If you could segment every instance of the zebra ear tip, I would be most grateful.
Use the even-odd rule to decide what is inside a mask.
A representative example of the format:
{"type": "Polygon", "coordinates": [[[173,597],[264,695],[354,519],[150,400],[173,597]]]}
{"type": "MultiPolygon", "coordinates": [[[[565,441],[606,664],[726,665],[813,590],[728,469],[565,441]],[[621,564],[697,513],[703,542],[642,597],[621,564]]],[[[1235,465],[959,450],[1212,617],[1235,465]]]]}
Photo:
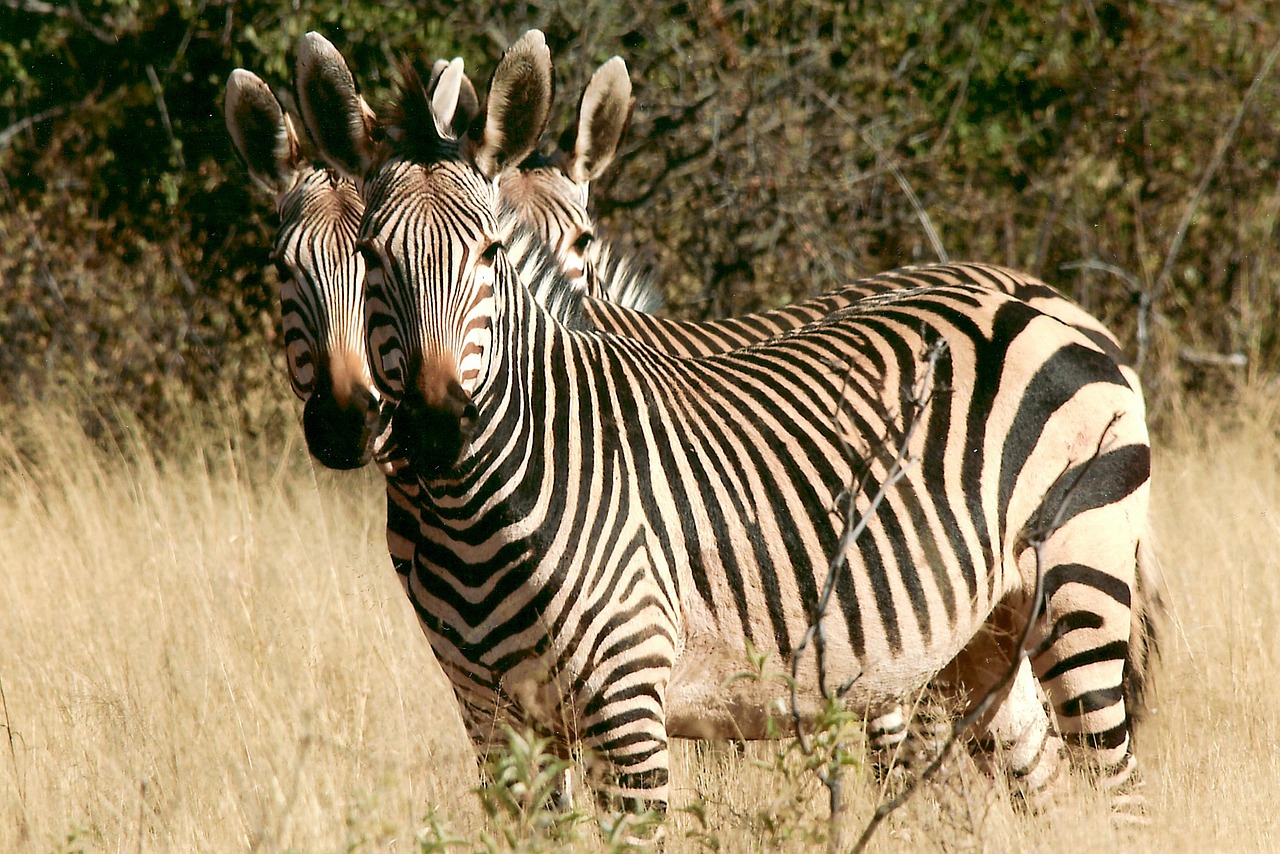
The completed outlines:
{"type": "Polygon", "coordinates": [[[300,37],[298,45],[300,51],[304,48],[310,51],[323,51],[334,46],[324,35],[312,29],[300,37]]]}

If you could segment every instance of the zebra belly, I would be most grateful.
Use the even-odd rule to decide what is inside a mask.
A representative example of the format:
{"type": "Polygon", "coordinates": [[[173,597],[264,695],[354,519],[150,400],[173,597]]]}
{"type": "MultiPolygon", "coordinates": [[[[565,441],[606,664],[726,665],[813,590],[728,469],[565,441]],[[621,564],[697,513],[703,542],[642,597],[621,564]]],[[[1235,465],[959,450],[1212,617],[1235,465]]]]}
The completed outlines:
{"type": "MultiPolygon", "coordinates": [[[[666,714],[668,735],[681,738],[758,740],[788,735],[793,731],[790,690],[783,676],[790,676],[790,661],[782,662],[776,653],[765,661],[763,676],[752,670],[745,650],[717,637],[688,637],[668,688],[666,714]]],[[[827,649],[827,684],[833,692],[854,673],[860,674],[844,697],[847,706],[856,710],[876,709],[909,696],[920,689],[961,650],[964,634],[958,632],[952,640],[909,655],[876,655],[874,659],[860,664],[848,649],[827,649]]],[[[798,709],[803,723],[813,720],[823,705],[811,652],[806,654],[807,661],[799,675],[798,709]]]]}

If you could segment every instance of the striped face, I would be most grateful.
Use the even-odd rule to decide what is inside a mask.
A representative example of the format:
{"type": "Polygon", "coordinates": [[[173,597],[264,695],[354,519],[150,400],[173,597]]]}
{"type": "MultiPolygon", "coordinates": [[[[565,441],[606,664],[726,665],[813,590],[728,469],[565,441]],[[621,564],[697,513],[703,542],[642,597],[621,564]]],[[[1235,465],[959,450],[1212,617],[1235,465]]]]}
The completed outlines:
{"type": "Polygon", "coordinates": [[[364,336],[364,261],[355,250],[356,232],[364,206],[352,183],[325,169],[306,169],[294,187],[279,197],[281,223],[273,256],[282,282],[281,301],[287,365],[293,390],[304,402],[304,429],[310,453],[329,468],[346,469],[363,466],[371,459],[382,424],[378,397],[369,368],[364,336]]]}
{"type": "Polygon", "coordinates": [[[420,472],[436,471],[452,465],[467,443],[477,415],[472,399],[487,378],[493,345],[492,320],[496,310],[493,262],[500,245],[492,212],[493,188],[473,167],[453,158],[426,165],[394,160],[386,165],[364,187],[367,206],[358,246],[367,266],[367,337],[377,387],[396,406],[396,423],[410,426],[404,450],[420,472]]]}
{"type": "Polygon", "coordinates": [[[579,288],[587,292],[591,262],[589,249],[594,240],[594,227],[587,210],[589,185],[573,181],[559,166],[537,162],[499,175],[497,182],[500,220],[504,229],[504,238],[509,238],[512,228],[518,224],[529,227],[541,237],[546,247],[559,259],[562,273],[579,288]]]}

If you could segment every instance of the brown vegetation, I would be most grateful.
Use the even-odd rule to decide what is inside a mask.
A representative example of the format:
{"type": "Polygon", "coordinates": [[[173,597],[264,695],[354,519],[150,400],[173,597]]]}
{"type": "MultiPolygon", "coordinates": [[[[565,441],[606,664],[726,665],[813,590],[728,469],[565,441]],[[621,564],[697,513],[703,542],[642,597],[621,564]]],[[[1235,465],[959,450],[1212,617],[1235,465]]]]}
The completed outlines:
{"type": "MultiPolygon", "coordinates": [[[[295,428],[277,425],[289,442],[242,441],[240,425],[187,423],[175,440],[200,452],[157,460],[138,438],[105,452],[75,428],[74,414],[58,406],[12,425],[0,454],[0,546],[7,559],[0,586],[7,613],[0,628],[0,850],[379,850],[438,838],[431,823],[469,841],[501,831],[469,792],[476,779],[454,703],[389,566],[381,534],[380,485],[371,477],[312,469],[295,428]]],[[[1130,837],[1111,830],[1105,805],[1087,786],[1076,786],[1047,817],[1022,816],[972,774],[951,775],[888,820],[871,850],[898,850],[906,841],[930,849],[1067,850],[1085,842],[1123,850],[1262,850],[1280,833],[1272,806],[1280,793],[1274,748],[1280,733],[1272,708],[1280,616],[1280,561],[1273,547],[1280,510],[1280,465],[1273,403],[1260,403],[1217,425],[1179,424],[1157,458],[1156,523],[1176,617],[1159,672],[1155,711],[1139,736],[1152,824],[1130,837]]],[[[750,744],[744,757],[725,747],[678,743],[675,756],[672,850],[701,850],[702,841],[718,839],[724,850],[806,850],[824,831],[825,794],[785,745],[750,744]]],[[[857,766],[849,769],[844,794],[855,828],[871,814],[877,793],[857,766]]]]}
{"type": "Polygon", "coordinates": [[[560,127],[591,69],[613,52],[629,62],[639,106],[619,164],[594,188],[603,231],[641,249],[660,272],[674,312],[700,318],[776,305],[866,274],[939,257],[1000,262],[1040,274],[1110,324],[1142,363],[1155,414],[1163,418],[1185,389],[1211,395],[1270,372],[1280,349],[1271,320],[1280,310],[1274,230],[1280,195],[1277,129],[1280,85],[1273,63],[1280,30],[1263,0],[1226,4],[1067,2],[1012,4],[922,0],[905,3],[790,2],[413,4],[210,0],[201,4],[99,0],[74,4],[0,3],[0,182],[2,402],[25,402],[66,386],[126,404],[155,436],[191,401],[240,397],[248,386],[281,390],[274,273],[266,271],[274,215],[234,159],[219,108],[225,79],[236,64],[255,69],[287,96],[292,46],[305,29],[322,30],[350,59],[375,104],[387,90],[394,58],[464,55],[474,76],[487,75],[500,48],[529,26],[545,29],[557,61],[560,127]]]}

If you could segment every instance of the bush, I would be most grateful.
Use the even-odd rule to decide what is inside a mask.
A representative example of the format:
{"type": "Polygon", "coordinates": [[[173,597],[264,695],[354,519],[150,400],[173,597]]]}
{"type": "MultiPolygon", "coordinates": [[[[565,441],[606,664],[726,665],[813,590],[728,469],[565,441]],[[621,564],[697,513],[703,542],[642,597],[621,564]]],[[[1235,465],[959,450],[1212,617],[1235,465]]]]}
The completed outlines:
{"type": "Polygon", "coordinates": [[[1279,200],[1274,127],[1280,83],[1266,61],[1279,33],[1266,4],[1144,4],[1119,2],[1015,4],[779,2],[743,3],[499,2],[485,9],[465,4],[348,2],[87,0],[76,4],[21,3],[0,7],[0,179],[2,365],[9,374],[0,401],[20,404],[67,385],[128,402],[159,433],[175,408],[257,387],[285,397],[273,272],[264,272],[275,221],[268,200],[253,192],[222,127],[221,97],[227,74],[239,64],[255,70],[287,94],[293,44],[304,30],[320,29],[343,50],[376,105],[400,56],[464,56],[482,80],[505,45],[530,25],[545,29],[557,62],[560,96],[553,132],[565,126],[589,72],[613,52],[627,57],[640,103],[619,164],[594,190],[605,232],[651,255],[675,312],[700,318],[773,306],[885,268],[947,257],[1001,262],[1041,275],[1105,320],[1142,360],[1157,414],[1183,388],[1222,389],[1224,368],[1202,355],[1240,354],[1254,376],[1276,361],[1278,343],[1270,320],[1280,308],[1273,235],[1279,200]]]}

